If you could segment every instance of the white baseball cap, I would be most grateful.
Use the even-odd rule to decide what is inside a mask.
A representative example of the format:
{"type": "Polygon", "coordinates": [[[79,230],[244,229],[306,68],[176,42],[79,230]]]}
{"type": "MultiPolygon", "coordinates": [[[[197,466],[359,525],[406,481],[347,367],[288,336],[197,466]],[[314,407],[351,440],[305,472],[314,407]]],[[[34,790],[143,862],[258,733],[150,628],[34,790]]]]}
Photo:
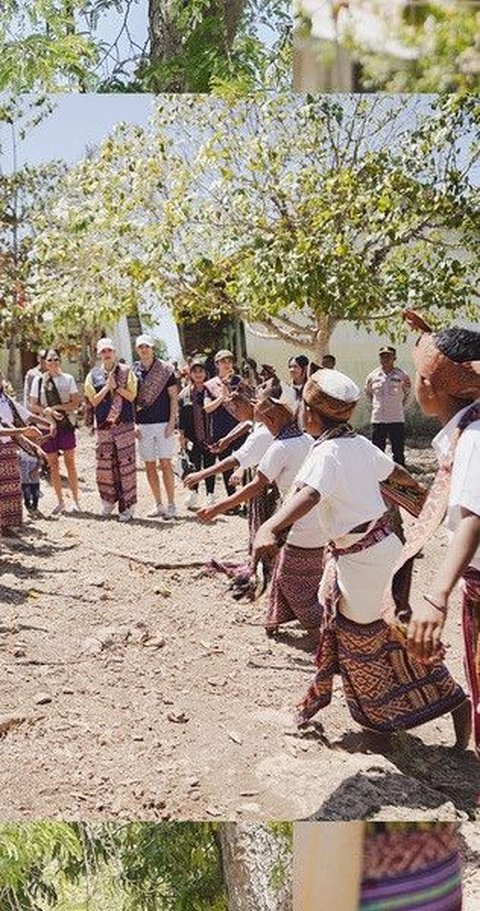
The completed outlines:
{"type": "Polygon", "coordinates": [[[136,348],[141,347],[139,346],[145,345],[153,348],[155,347],[155,343],[153,339],[150,335],[146,334],[141,334],[136,340],[136,348]]]}
{"type": "Polygon", "coordinates": [[[360,389],[348,376],[335,369],[326,368],[322,368],[311,375],[311,378],[319,387],[326,394],[340,401],[347,402],[356,402],[360,396],[360,389]]]}
{"type": "Polygon", "coordinates": [[[109,337],[103,337],[98,340],[97,345],[97,354],[99,354],[103,351],[107,349],[111,349],[115,351],[116,347],[114,341],[109,337]]]}

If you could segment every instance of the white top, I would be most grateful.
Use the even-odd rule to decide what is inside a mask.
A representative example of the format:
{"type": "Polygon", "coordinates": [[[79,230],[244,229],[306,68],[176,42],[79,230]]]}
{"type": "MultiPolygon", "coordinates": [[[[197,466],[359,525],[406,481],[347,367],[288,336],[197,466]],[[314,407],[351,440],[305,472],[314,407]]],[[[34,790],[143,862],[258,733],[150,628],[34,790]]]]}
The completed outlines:
{"type": "MultiPolygon", "coordinates": [[[[65,373],[60,373],[58,376],[52,377],[58,391],[60,398],[62,404],[68,404],[72,395],[78,393],[78,388],[75,380],[72,375],[65,373]]],[[[40,390],[40,403],[42,407],[47,407],[48,403],[45,394],[45,383],[48,378],[48,374],[42,374],[42,376],[34,379],[32,384],[30,396],[36,402],[38,402],[40,380],[42,380],[40,390]]],[[[75,425],[75,417],[70,414],[66,415],[72,424],[75,425]]]]}
{"type": "MultiPolygon", "coordinates": [[[[452,472],[447,512],[445,520],[445,525],[449,538],[452,537],[461,519],[461,508],[463,507],[480,516],[480,419],[471,423],[462,433],[456,447],[452,472]]],[[[461,418],[471,405],[468,405],[454,416],[442,429],[432,441],[432,445],[441,464],[448,452],[451,440],[461,418]]],[[[480,571],[480,546],[469,564],[480,571]]]]}
{"type": "Polygon", "coordinates": [[[261,460],[258,465],[258,471],[268,478],[270,482],[276,481],[281,497],[283,500],[290,489],[295,478],[309,451],[312,441],[312,437],[302,432],[299,436],[292,437],[285,439],[275,439],[261,460]]]}
{"type": "Polygon", "coordinates": [[[35,378],[42,375],[42,372],[39,366],[35,366],[27,371],[24,381],[23,400],[25,407],[28,407],[29,402],[29,398],[31,394],[31,390],[33,382],[35,378]]]}
{"type": "Polygon", "coordinates": [[[319,492],[321,497],[318,507],[318,518],[321,524],[324,541],[335,540],[363,523],[379,518],[387,510],[380,492],[379,482],[385,480],[392,472],[395,466],[393,461],[363,436],[357,435],[352,437],[338,438],[315,443],[312,447],[308,458],[296,478],[296,482],[306,484],[319,492]]]}
{"type": "Polygon", "coordinates": [[[270,431],[262,423],[256,423],[241,448],[231,453],[241,468],[246,469],[256,467],[273,442],[274,438],[270,431]]]}
{"type": "MultiPolygon", "coordinates": [[[[13,424],[13,415],[11,407],[2,390],[0,392],[0,417],[1,421],[11,425],[13,424]]],[[[27,422],[30,417],[30,413],[22,404],[15,402],[15,406],[21,419],[27,422]]],[[[12,437],[4,435],[0,436],[0,444],[12,441],[12,437]]]]}
{"type": "Polygon", "coordinates": [[[372,423],[391,423],[404,422],[404,409],[409,405],[413,398],[411,379],[407,373],[399,367],[395,367],[389,372],[385,372],[381,366],[371,372],[366,379],[365,388],[365,396],[372,406],[372,423]]]}
{"type": "MultiPolygon", "coordinates": [[[[320,503],[314,507],[304,516],[295,522],[290,531],[287,538],[287,543],[293,546],[305,548],[317,548],[325,546],[328,542],[326,531],[321,521],[321,516],[320,503]]],[[[309,465],[310,455],[315,444],[313,442],[306,459],[301,467],[292,487],[292,494],[305,486],[302,478],[305,471],[305,467],[309,465]]]]}

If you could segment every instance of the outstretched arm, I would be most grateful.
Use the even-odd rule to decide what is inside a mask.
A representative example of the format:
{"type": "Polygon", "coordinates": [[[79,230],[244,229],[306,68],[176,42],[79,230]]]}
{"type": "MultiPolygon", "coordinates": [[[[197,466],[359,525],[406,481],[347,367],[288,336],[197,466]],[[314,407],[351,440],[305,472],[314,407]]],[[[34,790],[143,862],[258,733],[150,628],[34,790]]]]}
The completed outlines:
{"type": "Polygon", "coordinates": [[[446,618],[449,598],[454,587],[470,563],[480,544],[480,516],[462,507],[461,518],[448,548],[446,557],[440,567],[432,587],[419,604],[412,607],[412,614],[407,633],[408,645],[411,652],[420,658],[425,659],[435,654],[439,647],[442,633],[446,618]]]}
{"type": "Polygon", "coordinates": [[[268,486],[269,482],[268,478],[259,472],[257,472],[254,479],[234,494],[228,497],[211,507],[204,507],[196,513],[203,520],[210,520],[214,518],[218,515],[234,508],[244,502],[247,502],[261,493],[263,489],[268,486]]]}
{"type": "Polygon", "coordinates": [[[253,561],[255,566],[261,558],[274,557],[279,548],[278,538],[281,533],[288,529],[297,521],[309,512],[320,501],[320,494],[314,489],[308,486],[304,486],[290,497],[271,518],[261,525],[255,537],[253,548],[253,561]]]}

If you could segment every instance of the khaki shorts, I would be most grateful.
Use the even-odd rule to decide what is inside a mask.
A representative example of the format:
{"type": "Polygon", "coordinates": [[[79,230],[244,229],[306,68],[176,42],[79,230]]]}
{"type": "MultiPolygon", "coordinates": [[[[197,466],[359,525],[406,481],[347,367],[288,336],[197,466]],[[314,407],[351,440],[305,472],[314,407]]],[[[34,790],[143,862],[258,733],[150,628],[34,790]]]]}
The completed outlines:
{"type": "Polygon", "coordinates": [[[165,432],[168,424],[166,423],[146,424],[137,425],[137,429],[139,433],[138,446],[138,450],[139,456],[142,461],[154,462],[160,459],[169,459],[173,458],[177,450],[176,434],[174,433],[166,439],[165,432]]]}

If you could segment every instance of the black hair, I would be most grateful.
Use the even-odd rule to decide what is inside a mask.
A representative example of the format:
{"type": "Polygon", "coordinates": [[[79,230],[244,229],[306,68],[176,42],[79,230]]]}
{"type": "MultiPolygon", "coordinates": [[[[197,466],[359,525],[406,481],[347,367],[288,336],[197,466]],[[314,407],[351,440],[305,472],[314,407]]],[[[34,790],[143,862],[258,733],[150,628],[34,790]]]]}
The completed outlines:
{"type": "Polygon", "coordinates": [[[457,363],[461,363],[480,360],[480,332],[453,326],[439,332],[435,334],[435,345],[441,352],[453,361],[457,363]]]}
{"type": "Polygon", "coordinates": [[[297,356],[292,356],[287,363],[289,367],[292,363],[292,362],[298,365],[301,369],[305,370],[308,366],[309,362],[309,358],[304,355],[299,355],[297,356]]]}
{"type": "Polygon", "coordinates": [[[48,349],[47,349],[45,357],[47,358],[51,355],[53,355],[59,359],[61,359],[61,355],[58,349],[52,347],[48,349]]]}

